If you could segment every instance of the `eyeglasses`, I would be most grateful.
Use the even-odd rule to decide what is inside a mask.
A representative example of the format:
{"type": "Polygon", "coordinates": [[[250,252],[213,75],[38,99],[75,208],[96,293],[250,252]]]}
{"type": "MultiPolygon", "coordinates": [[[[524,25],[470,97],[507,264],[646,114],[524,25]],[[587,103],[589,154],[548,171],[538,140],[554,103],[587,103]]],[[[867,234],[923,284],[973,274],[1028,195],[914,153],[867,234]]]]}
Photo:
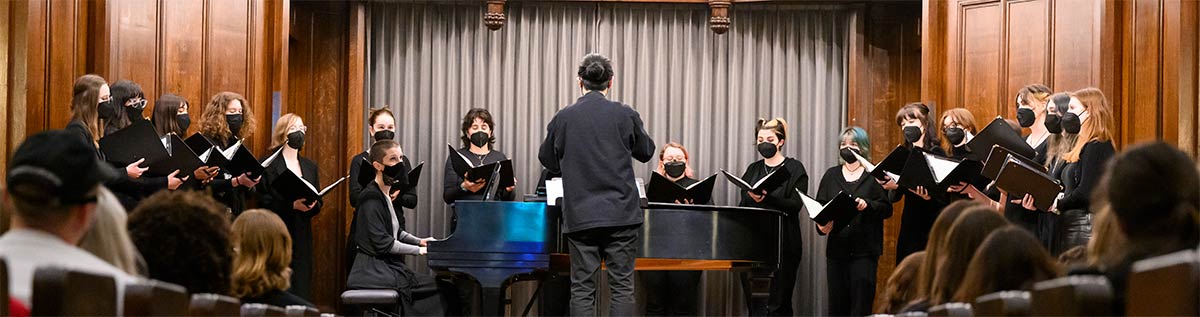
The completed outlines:
{"type": "Polygon", "coordinates": [[[302,125],[300,126],[293,126],[288,129],[289,133],[292,132],[298,132],[296,131],[302,132],[306,132],[307,128],[307,127],[302,125]]]}

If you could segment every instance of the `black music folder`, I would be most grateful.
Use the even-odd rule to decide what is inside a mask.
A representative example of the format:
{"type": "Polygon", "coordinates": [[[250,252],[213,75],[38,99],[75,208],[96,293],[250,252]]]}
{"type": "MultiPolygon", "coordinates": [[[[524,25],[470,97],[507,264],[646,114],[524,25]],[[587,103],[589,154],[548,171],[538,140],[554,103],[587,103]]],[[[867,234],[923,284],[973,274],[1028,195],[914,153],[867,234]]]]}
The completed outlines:
{"type": "Polygon", "coordinates": [[[1007,159],[994,182],[996,187],[1007,192],[1010,199],[1021,199],[1027,194],[1033,196],[1035,206],[1040,210],[1047,210],[1053,205],[1054,201],[1063,188],[1056,180],[1045,173],[1039,168],[1025,163],[1018,159],[1007,159]]]}
{"type": "Polygon", "coordinates": [[[147,172],[156,175],[168,175],[177,170],[180,172],[175,176],[181,179],[193,174],[195,170],[204,164],[201,160],[191,149],[186,146],[185,142],[173,133],[168,135],[168,142],[170,145],[170,153],[169,157],[150,164],[147,172]]]}
{"type": "Polygon", "coordinates": [[[758,193],[765,192],[769,192],[785,184],[791,176],[789,171],[785,168],[779,168],[773,172],[769,173],[754,184],[752,184],[722,169],[721,172],[731,183],[745,191],[758,193]]]}
{"type": "Polygon", "coordinates": [[[320,189],[307,181],[290,170],[285,170],[274,183],[275,190],[287,201],[293,201],[299,199],[305,199],[305,203],[310,203],[315,200],[319,200],[337,186],[344,182],[349,176],[343,176],[330,185],[320,189]]]}
{"type": "Polygon", "coordinates": [[[819,225],[824,225],[832,221],[834,222],[834,229],[830,232],[836,232],[848,225],[858,211],[857,208],[857,203],[854,198],[844,192],[840,192],[830,201],[823,204],[809,196],[797,190],[797,192],[800,196],[804,206],[812,220],[819,225]]]}
{"type": "Polygon", "coordinates": [[[99,144],[100,153],[104,154],[106,160],[117,166],[123,167],[141,159],[145,159],[141,166],[146,166],[152,163],[166,159],[170,156],[150,121],[140,120],[127,127],[100,139],[99,144]]]}
{"type": "MultiPolygon", "coordinates": [[[[490,163],[477,166],[469,159],[460,153],[452,145],[446,144],[450,153],[450,160],[453,169],[457,175],[466,175],[464,179],[473,181],[484,180],[490,180],[493,174],[503,161],[490,163]]],[[[511,162],[508,162],[508,168],[511,176],[512,171],[511,162]]],[[[500,187],[507,187],[512,185],[505,185],[503,179],[500,187]]],[[[509,183],[513,181],[510,176],[509,183]]]]}
{"type": "Polygon", "coordinates": [[[409,188],[414,187],[418,184],[425,162],[423,160],[410,170],[407,176],[407,183],[405,189],[409,188]]]}
{"type": "Polygon", "coordinates": [[[715,184],[716,173],[698,182],[686,187],[680,185],[670,180],[656,172],[652,172],[650,181],[646,190],[646,196],[650,202],[654,202],[675,203],[676,201],[683,202],[689,200],[694,204],[710,204],[713,189],[715,184]]]}
{"type": "Polygon", "coordinates": [[[913,151],[909,158],[897,184],[901,187],[914,189],[918,186],[924,187],[932,197],[944,200],[947,188],[964,182],[969,183],[974,176],[979,174],[983,167],[982,163],[974,160],[966,159],[959,160],[940,156],[923,151],[913,151]]]}
{"type": "Polygon", "coordinates": [[[999,145],[1008,149],[1013,153],[1028,158],[1036,157],[1036,151],[1001,117],[997,117],[975,136],[967,145],[971,152],[968,157],[977,161],[983,161],[987,159],[987,156],[995,145],[999,145]]]}
{"type": "Polygon", "coordinates": [[[1014,159],[1019,160],[1032,167],[1036,167],[1041,172],[1046,173],[1047,171],[1043,165],[1029,158],[1012,153],[1012,151],[1000,145],[995,145],[989,154],[982,170],[981,175],[989,179],[995,180],[1004,164],[1010,159],[1014,159]]]}
{"type": "Polygon", "coordinates": [[[903,170],[911,150],[899,144],[887,157],[878,164],[873,164],[869,161],[857,153],[853,153],[858,160],[867,169],[865,170],[877,179],[882,180],[889,178],[897,182],[903,170]]]}
{"type": "MultiPolygon", "coordinates": [[[[414,187],[418,184],[425,162],[421,161],[418,165],[414,167],[407,173],[406,177],[402,179],[401,183],[393,187],[393,191],[404,190],[414,187]]],[[[360,170],[358,178],[355,181],[364,186],[375,181],[376,170],[368,159],[365,157],[357,163],[360,164],[360,170]]]]}

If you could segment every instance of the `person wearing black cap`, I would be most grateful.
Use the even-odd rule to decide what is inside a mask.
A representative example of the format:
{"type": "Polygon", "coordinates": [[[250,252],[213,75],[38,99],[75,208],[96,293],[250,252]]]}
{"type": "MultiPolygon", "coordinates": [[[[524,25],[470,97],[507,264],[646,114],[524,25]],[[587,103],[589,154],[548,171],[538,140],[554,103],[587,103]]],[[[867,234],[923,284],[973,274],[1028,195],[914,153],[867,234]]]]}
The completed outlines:
{"type": "Polygon", "coordinates": [[[603,260],[612,294],[609,313],[614,316],[629,316],[634,314],[634,283],[633,272],[637,238],[643,219],[631,158],[647,163],[654,155],[655,144],[646,132],[639,114],[631,106],[607,99],[614,72],[610,60],[599,54],[589,54],[584,58],[577,72],[582,95],[574,104],[559,111],[547,126],[546,138],[539,150],[539,160],[549,173],[562,175],[563,197],[563,231],[570,249],[571,275],[570,316],[596,316],[595,275],[603,260]]]}
{"type": "Polygon", "coordinates": [[[29,137],[16,150],[8,166],[7,185],[3,197],[5,205],[13,207],[12,229],[0,237],[0,254],[7,262],[10,295],[27,306],[31,304],[33,274],[37,268],[53,266],[111,276],[116,280],[118,290],[136,279],[120,269],[76,246],[93,222],[99,187],[103,182],[116,178],[119,174],[96,156],[94,148],[71,132],[58,130],[39,133],[29,137]]]}

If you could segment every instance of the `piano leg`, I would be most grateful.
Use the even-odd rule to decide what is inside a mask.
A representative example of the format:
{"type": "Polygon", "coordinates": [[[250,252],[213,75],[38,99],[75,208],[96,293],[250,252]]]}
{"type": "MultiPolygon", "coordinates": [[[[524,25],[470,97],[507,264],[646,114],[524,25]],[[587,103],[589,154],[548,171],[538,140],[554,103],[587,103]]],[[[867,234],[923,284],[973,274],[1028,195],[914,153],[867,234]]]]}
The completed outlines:
{"type": "Polygon", "coordinates": [[[503,316],[507,300],[504,295],[503,287],[482,287],[482,316],[503,316]]]}
{"type": "Polygon", "coordinates": [[[773,270],[765,270],[761,269],[753,269],[748,272],[741,272],[740,274],[744,298],[750,316],[767,316],[767,308],[770,291],[770,284],[773,274],[773,270]]]}

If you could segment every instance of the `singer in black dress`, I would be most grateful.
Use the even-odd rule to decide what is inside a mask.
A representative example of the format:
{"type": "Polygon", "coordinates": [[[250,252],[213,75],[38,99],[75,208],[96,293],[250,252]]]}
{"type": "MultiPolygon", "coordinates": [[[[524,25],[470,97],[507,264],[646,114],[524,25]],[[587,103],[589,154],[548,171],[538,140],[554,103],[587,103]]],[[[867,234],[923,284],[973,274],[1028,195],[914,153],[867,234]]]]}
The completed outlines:
{"type": "MultiPolygon", "coordinates": [[[[931,197],[927,189],[921,187],[913,188],[899,188],[894,179],[881,182],[883,189],[888,190],[892,203],[904,198],[904,207],[901,218],[901,226],[896,247],[896,260],[897,264],[910,254],[924,249],[933,223],[945,205],[931,197]]],[[[945,152],[938,146],[939,142],[934,132],[928,128],[935,126],[931,123],[929,106],[919,103],[910,103],[899,110],[896,117],[897,125],[902,128],[904,138],[904,145],[912,150],[920,150],[945,157],[945,152]]]]}
{"type": "MultiPolygon", "coordinates": [[[[478,166],[501,161],[507,159],[505,154],[492,148],[495,143],[494,130],[495,124],[492,116],[488,110],[480,108],[473,108],[463,117],[460,137],[462,144],[462,148],[457,149],[458,153],[467,158],[473,165],[478,166]]],[[[445,166],[443,188],[443,198],[446,204],[451,204],[457,200],[484,200],[487,196],[487,190],[488,182],[476,182],[479,180],[466,180],[463,175],[459,175],[455,172],[451,163],[453,153],[448,153],[445,166]]],[[[511,201],[515,199],[515,185],[505,188],[497,188],[492,200],[511,201]]]]}
{"type": "Polygon", "coordinates": [[[284,221],[293,240],[293,257],[291,265],[292,271],[290,292],[311,302],[312,256],[312,236],[311,219],[320,213],[322,204],[321,200],[307,201],[303,199],[289,200],[275,190],[274,182],[284,173],[295,173],[315,187],[321,188],[317,165],[310,160],[298,155],[305,143],[304,138],[307,129],[300,117],[290,113],[281,116],[274,129],[271,152],[283,147],[280,156],[267,166],[257,190],[259,197],[259,205],[276,213],[284,221]]]}

